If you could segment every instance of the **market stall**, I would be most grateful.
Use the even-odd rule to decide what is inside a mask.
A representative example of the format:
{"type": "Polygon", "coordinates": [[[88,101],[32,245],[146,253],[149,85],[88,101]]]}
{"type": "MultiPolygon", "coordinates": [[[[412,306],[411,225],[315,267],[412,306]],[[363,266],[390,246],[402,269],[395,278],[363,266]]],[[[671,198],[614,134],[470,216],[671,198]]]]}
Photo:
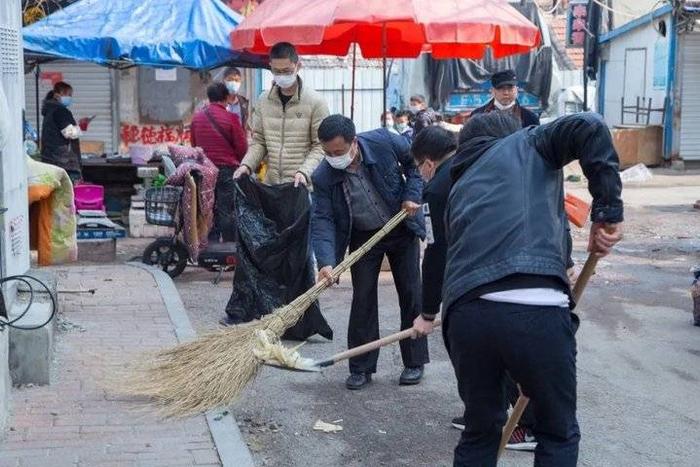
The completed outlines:
{"type": "Polygon", "coordinates": [[[156,149],[168,144],[189,144],[187,117],[194,110],[193,81],[191,70],[203,72],[220,66],[262,67],[267,57],[232,51],[229,35],[244,19],[218,0],[186,0],[175,2],[159,0],[126,0],[118,2],[105,2],[98,0],[84,0],[66,7],[23,29],[27,78],[27,120],[41,130],[40,101],[57,81],[67,81],[75,87],[75,93],[71,109],[77,118],[96,116],[81,138],[83,176],[87,181],[105,186],[106,206],[110,214],[119,215],[127,206],[138,182],[137,167],[149,162],[150,156],[140,161],[132,161],[130,147],[136,144],[156,149]],[[133,94],[138,118],[122,115],[120,90],[133,94]],[[122,79],[130,73],[126,70],[139,66],[132,88],[122,79]]]}

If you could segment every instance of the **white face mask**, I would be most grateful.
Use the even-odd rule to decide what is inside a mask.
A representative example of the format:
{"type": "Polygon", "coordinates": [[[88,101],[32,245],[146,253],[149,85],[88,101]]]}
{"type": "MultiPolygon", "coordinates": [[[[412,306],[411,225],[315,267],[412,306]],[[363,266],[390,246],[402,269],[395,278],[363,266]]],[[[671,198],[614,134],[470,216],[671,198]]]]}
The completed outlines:
{"type": "Polygon", "coordinates": [[[408,128],[408,124],[406,123],[400,123],[396,125],[396,129],[400,132],[403,132],[407,130],[408,128]]]}
{"type": "Polygon", "coordinates": [[[289,75],[272,75],[275,82],[280,88],[285,89],[291,88],[297,81],[297,72],[289,75]]]}
{"type": "Polygon", "coordinates": [[[500,103],[497,99],[494,99],[494,104],[497,109],[502,110],[508,110],[512,108],[515,105],[516,101],[514,100],[509,104],[508,105],[504,105],[500,103]]]}
{"type": "Polygon", "coordinates": [[[239,91],[241,84],[240,82],[232,81],[225,81],[225,84],[227,88],[230,93],[235,94],[239,91]]]}
{"type": "Polygon", "coordinates": [[[416,113],[418,113],[421,109],[421,107],[417,105],[410,105],[409,108],[410,111],[415,114],[416,113]]]}
{"type": "Polygon", "coordinates": [[[339,170],[343,170],[347,168],[352,162],[354,158],[352,147],[348,152],[341,156],[330,156],[326,155],[325,158],[331,166],[333,168],[339,170]]]}
{"type": "Polygon", "coordinates": [[[393,127],[394,127],[394,121],[391,119],[387,119],[385,123],[386,123],[386,127],[390,128],[393,127]]]}

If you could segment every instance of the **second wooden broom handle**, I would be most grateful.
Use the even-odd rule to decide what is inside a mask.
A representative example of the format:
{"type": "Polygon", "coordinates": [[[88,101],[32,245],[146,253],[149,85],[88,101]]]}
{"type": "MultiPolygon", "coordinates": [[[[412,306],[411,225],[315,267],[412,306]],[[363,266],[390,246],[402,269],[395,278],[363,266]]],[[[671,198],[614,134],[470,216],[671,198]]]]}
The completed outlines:
{"type": "MultiPolygon", "coordinates": [[[[334,364],[340,361],[364,354],[404,339],[410,338],[412,334],[412,329],[410,328],[384,337],[360,346],[355,347],[334,355],[322,363],[334,364]]],[[[434,321],[434,328],[440,327],[441,323],[440,318],[434,321]]]]}
{"type": "MultiPolygon", "coordinates": [[[[518,423],[523,413],[529,402],[528,398],[520,392],[519,396],[511,414],[506,424],[503,429],[498,451],[497,458],[501,457],[506,445],[518,423]]],[[[599,259],[594,253],[590,253],[574,286],[572,292],[575,303],[579,301],[586,286],[589,280],[594,274],[599,259]]]]}
{"type": "Polygon", "coordinates": [[[578,303],[587,284],[590,279],[594,274],[599,258],[594,253],[590,253],[577,279],[572,291],[574,301],[578,303]]]}

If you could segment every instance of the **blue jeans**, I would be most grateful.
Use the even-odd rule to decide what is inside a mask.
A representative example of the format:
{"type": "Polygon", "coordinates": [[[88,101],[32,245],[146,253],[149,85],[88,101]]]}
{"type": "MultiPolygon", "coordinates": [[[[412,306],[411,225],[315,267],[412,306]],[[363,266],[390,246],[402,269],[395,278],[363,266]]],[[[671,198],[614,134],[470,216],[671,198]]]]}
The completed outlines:
{"type": "Polygon", "coordinates": [[[466,427],[455,450],[454,467],[481,467],[496,466],[497,453],[502,430],[506,417],[507,402],[504,385],[507,370],[529,398],[536,418],[532,430],[538,443],[535,453],[534,465],[540,467],[574,467],[577,463],[580,434],[576,416],[576,346],[569,308],[520,305],[479,300],[458,300],[447,310],[444,334],[457,378],[460,396],[464,402],[466,427]]]}

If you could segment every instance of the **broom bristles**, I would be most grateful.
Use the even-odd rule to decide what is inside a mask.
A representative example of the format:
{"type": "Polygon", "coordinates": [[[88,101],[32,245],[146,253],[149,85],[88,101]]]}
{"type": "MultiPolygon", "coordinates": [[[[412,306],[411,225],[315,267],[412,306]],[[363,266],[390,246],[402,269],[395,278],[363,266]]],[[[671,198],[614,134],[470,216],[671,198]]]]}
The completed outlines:
{"type": "Polygon", "coordinates": [[[257,330],[268,330],[279,338],[289,326],[287,322],[299,319],[311,303],[305,300],[300,303],[293,303],[283,307],[257,321],[205,334],[192,341],[166,349],[143,359],[132,366],[117,391],[130,396],[145,397],[151,400],[164,417],[193,415],[232,403],[238,399],[247,385],[256,375],[263,362],[255,356],[254,349],[258,343],[257,330]]]}
{"type": "MultiPolygon", "coordinates": [[[[232,403],[238,399],[247,385],[256,375],[263,362],[255,356],[254,349],[259,341],[255,331],[266,330],[279,338],[300,319],[308,308],[332,282],[317,284],[290,303],[255,321],[202,335],[196,339],[159,352],[151,357],[146,357],[130,367],[116,390],[129,396],[148,397],[165,417],[176,417],[193,415],[232,403]]],[[[405,218],[406,213],[402,211],[362,246],[351,254],[332,271],[335,280],[405,218]]]]}

